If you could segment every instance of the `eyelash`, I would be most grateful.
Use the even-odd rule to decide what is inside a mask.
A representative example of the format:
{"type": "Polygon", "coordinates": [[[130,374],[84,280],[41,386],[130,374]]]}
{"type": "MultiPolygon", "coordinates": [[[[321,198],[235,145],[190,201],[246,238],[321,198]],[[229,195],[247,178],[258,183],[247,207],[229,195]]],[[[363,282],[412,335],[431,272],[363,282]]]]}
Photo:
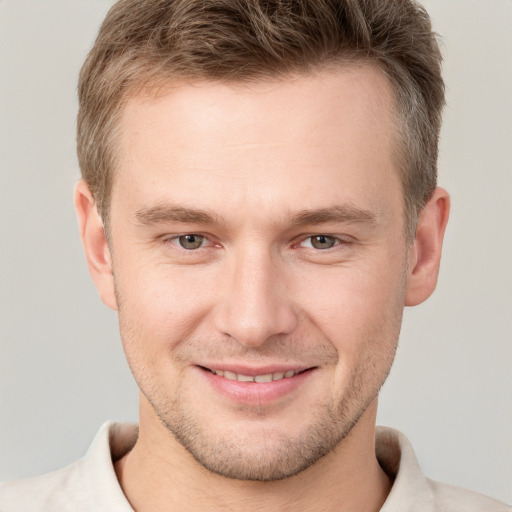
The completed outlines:
{"type": "Polygon", "coordinates": [[[335,236],[322,233],[311,235],[304,238],[302,238],[298,245],[300,245],[309,240],[311,245],[306,248],[321,252],[326,252],[339,246],[347,243],[347,241],[335,236]],[[316,239],[321,239],[319,238],[329,239],[334,242],[332,246],[325,248],[321,249],[317,247],[314,247],[313,240],[316,239]]]}
{"type": "Polygon", "coordinates": [[[183,234],[178,234],[164,239],[164,243],[170,243],[183,250],[187,252],[196,252],[200,249],[206,248],[202,245],[195,249],[188,249],[184,247],[179,243],[179,239],[183,237],[201,237],[205,241],[211,243],[208,245],[213,245],[213,242],[205,235],[198,233],[181,233],[183,234]]]}
{"type": "MultiPolygon", "coordinates": [[[[334,251],[336,247],[350,243],[350,241],[336,236],[323,233],[318,233],[306,236],[301,238],[298,242],[292,245],[302,247],[306,249],[317,252],[329,252],[332,248],[334,251]],[[313,246],[312,240],[322,238],[334,241],[333,246],[321,249],[313,246]],[[310,241],[310,245],[306,246],[302,245],[305,241],[310,241]]],[[[215,243],[211,241],[207,235],[196,233],[182,233],[164,239],[164,243],[170,243],[179,249],[191,253],[197,252],[201,249],[207,248],[208,246],[215,245],[215,243]],[[200,237],[203,239],[201,245],[196,248],[187,248],[182,246],[179,241],[181,237],[200,237]],[[203,245],[203,241],[208,244],[203,245]]]]}

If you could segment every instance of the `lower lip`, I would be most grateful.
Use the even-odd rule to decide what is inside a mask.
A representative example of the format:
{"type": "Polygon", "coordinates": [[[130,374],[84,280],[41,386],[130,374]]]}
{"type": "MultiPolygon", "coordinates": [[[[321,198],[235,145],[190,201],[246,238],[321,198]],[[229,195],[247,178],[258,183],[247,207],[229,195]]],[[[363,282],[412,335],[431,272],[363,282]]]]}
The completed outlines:
{"type": "Polygon", "coordinates": [[[216,391],[225,396],[235,403],[244,404],[254,404],[259,406],[272,403],[281,400],[290,395],[310,377],[314,373],[314,369],[307,370],[293,376],[270,382],[263,383],[249,382],[242,382],[235,380],[231,380],[217,375],[207,370],[199,368],[200,371],[204,376],[208,382],[216,391]]]}

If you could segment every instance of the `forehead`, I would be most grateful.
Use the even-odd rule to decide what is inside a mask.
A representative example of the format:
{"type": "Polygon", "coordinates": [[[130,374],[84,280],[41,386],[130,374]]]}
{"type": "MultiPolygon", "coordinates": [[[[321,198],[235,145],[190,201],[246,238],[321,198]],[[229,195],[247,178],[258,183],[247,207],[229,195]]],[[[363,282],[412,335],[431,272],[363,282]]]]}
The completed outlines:
{"type": "Polygon", "coordinates": [[[284,77],[275,80],[246,84],[202,82],[171,84],[154,94],[140,94],[129,99],[122,114],[118,174],[114,183],[113,200],[148,202],[175,200],[178,192],[182,201],[206,202],[209,209],[221,209],[230,205],[247,208],[255,196],[273,206],[280,204],[293,211],[293,201],[314,202],[348,203],[381,195],[382,187],[400,188],[393,156],[394,138],[393,94],[387,78],[377,67],[359,64],[303,75],[284,77]]]}
{"type": "MultiPolygon", "coordinates": [[[[172,108],[172,116],[167,117],[167,128],[174,129],[178,123],[181,129],[169,133],[177,138],[183,130],[193,132],[194,137],[204,134],[215,144],[213,137],[226,132],[218,132],[219,127],[226,128],[235,123],[237,128],[242,126],[247,130],[253,127],[257,130],[266,124],[271,134],[279,135],[281,141],[285,142],[289,133],[290,139],[306,125],[310,128],[312,123],[325,126],[340,125],[350,118],[354,135],[357,129],[368,129],[369,115],[383,125],[389,121],[394,108],[393,94],[389,81],[378,65],[361,61],[335,66],[331,65],[324,70],[303,74],[284,75],[276,78],[250,82],[215,82],[211,81],[165,82],[154,87],[148,87],[127,99],[121,118],[123,134],[128,137],[135,122],[139,128],[151,128],[162,109],[172,108]],[[279,129],[286,126],[286,131],[279,129]]],[[[262,135],[249,130],[247,136],[262,135]]],[[[326,134],[312,131],[312,136],[326,134]]]]}

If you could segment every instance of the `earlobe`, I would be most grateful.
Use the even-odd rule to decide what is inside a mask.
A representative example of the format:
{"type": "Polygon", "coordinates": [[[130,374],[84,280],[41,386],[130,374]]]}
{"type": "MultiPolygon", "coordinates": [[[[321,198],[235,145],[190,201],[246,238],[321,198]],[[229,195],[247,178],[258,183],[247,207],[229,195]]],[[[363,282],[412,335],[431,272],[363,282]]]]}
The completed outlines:
{"type": "Polygon", "coordinates": [[[450,199],[448,194],[443,188],[437,188],[424,209],[420,212],[418,222],[415,239],[410,249],[408,277],[405,300],[405,306],[415,306],[426,300],[434,292],[437,282],[444,235],[449,215],[450,205],[450,199]]]}
{"type": "Polygon", "coordinates": [[[103,303],[112,309],[117,310],[117,303],[115,291],[111,256],[107,241],[103,224],[96,208],[95,201],[86,182],[80,179],[75,188],[74,199],[74,204],[78,219],[80,234],[84,249],[90,273],[103,303]]]}

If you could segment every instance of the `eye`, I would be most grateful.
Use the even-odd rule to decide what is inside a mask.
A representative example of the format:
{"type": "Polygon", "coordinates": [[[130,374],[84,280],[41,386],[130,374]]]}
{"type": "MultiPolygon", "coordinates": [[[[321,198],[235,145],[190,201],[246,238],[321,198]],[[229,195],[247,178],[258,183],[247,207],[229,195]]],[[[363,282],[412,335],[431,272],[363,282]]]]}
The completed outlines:
{"type": "Polygon", "coordinates": [[[205,241],[205,236],[196,234],[184,234],[186,235],[181,235],[175,238],[176,242],[183,248],[187,250],[194,250],[200,248],[204,245],[205,241]]]}
{"type": "Polygon", "coordinates": [[[332,248],[340,243],[340,239],[327,235],[320,234],[318,235],[310,236],[302,242],[302,246],[311,247],[320,250],[324,250],[332,248]]]}

